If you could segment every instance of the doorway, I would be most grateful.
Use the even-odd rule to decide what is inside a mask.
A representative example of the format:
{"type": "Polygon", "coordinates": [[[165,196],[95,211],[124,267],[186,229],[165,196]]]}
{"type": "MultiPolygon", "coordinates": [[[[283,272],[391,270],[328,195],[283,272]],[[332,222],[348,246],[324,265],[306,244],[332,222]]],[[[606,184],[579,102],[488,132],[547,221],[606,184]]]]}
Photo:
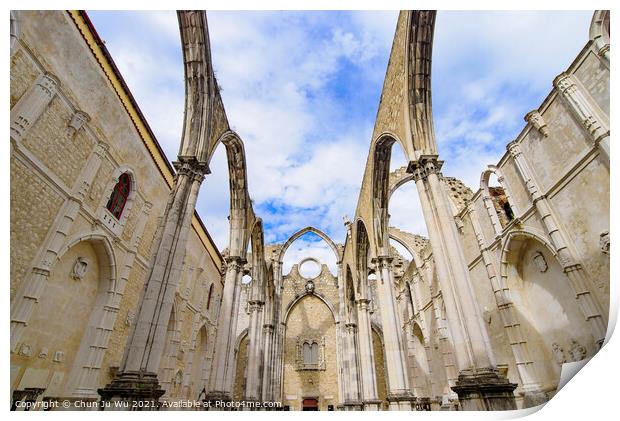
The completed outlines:
{"type": "Polygon", "coordinates": [[[302,404],[302,411],[317,411],[319,410],[318,405],[318,400],[314,398],[304,398],[302,404]]]}

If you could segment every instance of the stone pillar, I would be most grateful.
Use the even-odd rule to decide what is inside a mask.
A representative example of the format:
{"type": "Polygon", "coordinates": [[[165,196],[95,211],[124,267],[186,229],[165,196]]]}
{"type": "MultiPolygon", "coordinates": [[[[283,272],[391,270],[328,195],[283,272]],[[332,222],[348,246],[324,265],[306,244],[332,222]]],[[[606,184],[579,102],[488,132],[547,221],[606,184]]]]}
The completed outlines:
{"type": "Polygon", "coordinates": [[[45,110],[56,94],[60,82],[55,76],[50,73],[45,73],[39,77],[35,84],[24,94],[11,110],[10,115],[10,137],[14,140],[20,140],[25,134],[35,123],[45,110]]]}
{"type": "Polygon", "coordinates": [[[598,148],[603,161],[609,169],[610,153],[610,147],[609,142],[610,132],[608,120],[587,91],[583,89],[572,74],[562,73],[554,79],[553,83],[563,100],[575,117],[586,131],[593,142],[598,148]]]}
{"type": "Polygon", "coordinates": [[[137,322],[130,335],[119,375],[108,385],[99,391],[103,401],[116,400],[141,401],[157,401],[164,392],[160,387],[157,376],[165,344],[167,327],[175,296],[180,281],[187,241],[198,192],[207,170],[196,161],[175,162],[178,171],[159,230],[159,238],[140,302],[137,322]]]}
{"type": "Polygon", "coordinates": [[[486,270],[494,295],[497,307],[509,341],[521,382],[521,386],[525,396],[525,402],[527,406],[535,406],[543,403],[547,400],[537,379],[536,368],[530,355],[526,339],[521,328],[521,324],[509,291],[504,279],[498,276],[493,257],[485,242],[482,230],[475,210],[472,204],[469,204],[466,210],[469,215],[486,270]]]}
{"type": "Polygon", "coordinates": [[[359,298],[356,302],[357,306],[358,322],[359,356],[362,391],[362,401],[365,410],[378,410],[381,402],[378,398],[372,339],[372,334],[369,307],[370,300],[366,298],[359,298]]]}
{"type": "Polygon", "coordinates": [[[386,363],[388,395],[391,410],[412,410],[413,395],[411,394],[408,376],[404,344],[402,334],[402,324],[397,309],[392,274],[390,267],[392,258],[388,256],[380,256],[374,261],[378,278],[378,296],[380,303],[386,363]]]}
{"type": "Polygon", "coordinates": [[[339,397],[338,406],[342,407],[345,400],[345,391],[349,386],[346,379],[347,374],[345,372],[348,358],[344,352],[346,346],[345,343],[346,330],[344,320],[345,322],[345,300],[344,283],[342,267],[342,262],[338,259],[337,266],[337,275],[338,297],[339,306],[338,311],[338,318],[336,326],[336,352],[338,371],[338,383],[339,397]]]}
{"type": "Polygon", "coordinates": [[[108,148],[107,144],[99,142],[96,146],[87,161],[74,185],[73,192],[66,200],[59,213],[43,248],[44,252],[33,267],[32,271],[23,283],[23,286],[16,295],[11,305],[11,351],[16,352],[23,333],[32,315],[35,306],[44,290],[46,282],[70,231],[73,223],[77,216],[88,191],[97,173],[108,148]]]}
{"type": "MultiPolygon", "coordinates": [[[[486,209],[491,221],[495,234],[497,235],[501,233],[503,229],[496,210],[494,206],[493,202],[490,196],[483,192],[482,198],[486,209]]],[[[511,204],[513,203],[509,201],[511,204]]]]}
{"type": "Polygon", "coordinates": [[[517,141],[513,141],[506,146],[513,158],[519,174],[526,186],[534,204],[537,212],[557,252],[559,262],[570,281],[572,287],[583,315],[590,325],[599,346],[603,344],[605,338],[607,326],[606,316],[601,309],[600,304],[593,296],[591,292],[593,287],[577,258],[572,246],[569,242],[568,237],[555,216],[547,197],[543,195],[535,178],[532,170],[517,141]]]}
{"type": "Polygon", "coordinates": [[[207,396],[207,400],[219,400],[230,401],[232,397],[232,386],[234,379],[234,351],[236,336],[238,305],[240,289],[240,281],[242,274],[242,268],[246,260],[238,256],[226,257],[226,270],[224,288],[220,310],[214,353],[214,357],[207,396]]]}
{"type": "Polygon", "coordinates": [[[262,374],[261,370],[262,360],[262,340],[263,312],[264,302],[259,299],[253,299],[248,302],[250,311],[249,322],[249,331],[247,379],[246,382],[245,399],[252,401],[256,401],[260,399],[261,395],[261,382],[262,374]]]}
{"type": "MultiPolygon", "coordinates": [[[[442,314],[443,302],[443,298],[440,294],[437,296],[432,298],[432,308],[437,327],[438,340],[439,344],[439,350],[441,354],[446,374],[446,379],[449,387],[451,388],[456,385],[456,382],[458,378],[458,369],[453,351],[453,345],[448,327],[447,327],[442,314]]],[[[449,399],[457,399],[458,397],[451,389],[449,399]]]]}
{"type": "Polygon", "coordinates": [[[262,401],[274,401],[273,392],[273,388],[272,381],[273,383],[274,360],[274,327],[273,320],[270,316],[270,312],[268,309],[265,313],[266,320],[263,326],[263,340],[264,346],[263,363],[263,374],[261,379],[262,383],[261,389],[262,391],[262,401]]]}
{"type": "Polygon", "coordinates": [[[444,298],[448,323],[454,344],[455,354],[459,372],[458,380],[452,388],[459,396],[461,407],[466,410],[493,410],[516,409],[513,391],[516,386],[499,374],[484,323],[474,293],[456,225],[450,210],[449,201],[439,178],[442,162],[434,155],[422,155],[417,161],[409,163],[408,172],[412,173],[418,190],[429,235],[432,250],[442,294],[444,298]]]}
{"type": "Polygon", "coordinates": [[[281,308],[282,276],[282,262],[275,260],[273,263],[274,285],[274,316],[273,320],[274,324],[273,337],[273,368],[270,374],[271,382],[271,399],[275,400],[282,401],[282,391],[281,389],[283,356],[282,351],[283,332],[281,308]]]}
{"type": "Polygon", "coordinates": [[[358,366],[358,355],[356,343],[357,327],[355,323],[350,322],[345,324],[343,338],[342,337],[343,347],[342,353],[343,359],[342,365],[343,367],[343,395],[342,399],[345,410],[361,410],[363,406],[360,397],[360,388],[358,366]]]}

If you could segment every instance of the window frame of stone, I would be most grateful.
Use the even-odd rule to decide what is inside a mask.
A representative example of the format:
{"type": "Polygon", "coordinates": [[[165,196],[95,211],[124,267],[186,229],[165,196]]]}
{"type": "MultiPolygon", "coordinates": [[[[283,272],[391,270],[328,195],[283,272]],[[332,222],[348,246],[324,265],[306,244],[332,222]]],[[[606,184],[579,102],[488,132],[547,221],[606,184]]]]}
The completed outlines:
{"type": "Polygon", "coordinates": [[[106,208],[119,222],[121,218],[131,192],[131,174],[125,171],[119,178],[119,180],[114,187],[107,203],[106,208]]]}
{"type": "Polygon", "coordinates": [[[313,371],[322,371],[326,370],[325,351],[325,338],[324,336],[319,339],[315,337],[297,337],[297,346],[296,371],[302,371],[306,370],[313,371]],[[310,361],[306,361],[306,344],[310,352],[310,361]],[[313,353],[314,348],[316,351],[316,363],[314,362],[313,353]]]}
{"type": "Polygon", "coordinates": [[[137,181],[134,170],[126,166],[117,167],[109,184],[100,199],[99,210],[97,215],[102,224],[110,230],[116,236],[120,235],[130,215],[137,193],[137,181]],[[120,214],[120,218],[118,218],[109,210],[107,206],[121,178],[126,173],[129,177],[129,189],[125,203],[120,214]]]}

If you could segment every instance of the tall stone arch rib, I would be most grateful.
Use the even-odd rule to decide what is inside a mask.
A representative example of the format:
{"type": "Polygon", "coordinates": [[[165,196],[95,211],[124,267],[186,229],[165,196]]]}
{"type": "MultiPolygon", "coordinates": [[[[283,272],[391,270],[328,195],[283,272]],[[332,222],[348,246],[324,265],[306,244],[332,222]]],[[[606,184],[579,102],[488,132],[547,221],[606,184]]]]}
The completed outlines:
{"type": "Polygon", "coordinates": [[[437,155],[432,112],[431,79],[431,72],[432,52],[436,11],[420,10],[408,11],[407,29],[406,58],[405,62],[407,79],[408,117],[416,159],[420,155],[437,155]]]}
{"type": "Polygon", "coordinates": [[[343,259],[336,245],[331,238],[322,231],[312,226],[308,226],[300,230],[295,233],[288,239],[280,250],[278,256],[278,261],[282,263],[284,256],[290,245],[302,236],[309,232],[315,234],[325,241],[330,247],[336,256],[336,260],[338,263],[343,259]]]}

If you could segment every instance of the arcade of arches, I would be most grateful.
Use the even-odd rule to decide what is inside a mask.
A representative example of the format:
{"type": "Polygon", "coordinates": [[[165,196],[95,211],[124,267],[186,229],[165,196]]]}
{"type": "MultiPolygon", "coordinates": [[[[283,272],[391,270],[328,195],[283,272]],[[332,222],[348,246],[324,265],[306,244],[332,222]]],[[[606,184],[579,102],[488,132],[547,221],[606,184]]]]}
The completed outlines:
{"type": "Polygon", "coordinates": [[[456,178],[443,175],[435,139],[431,100],[431,65],[435,11],[403,11],[399,17],[354,219],[345,218],[346,237],[337,242],[316,227],[302,227],[283,244],[264,244],[264,226],[252,207],[243,141],[229,124],[212,67],[206,12],[178,12],[185,71],[186,97],[185,121],[177,160],[170,165],[85,11],[11,11],[10,135],[11,153],[11,400],[14,410],[36,401],[158,402],[158,408],[173,408],[177,402],[281,402],[283,410],[498,410],[536,406],[554,397],[563,365],[594,356],[605,340],[609,306],[609,11],[594,13],[589,39],[569,67],[555,78],[548,97],[525,117],[524,127],[499,161],[481,170],[480,185],[472,190],[456,178]],[[225,148],[230,180],[230,237],[227,249],[218,251],[195,209],[197,195],[216,148],[225,148]],[[388,210],[392,193],[405,183],[415,184],[429,238],[391,226],[388,210]],[[308,234],[323,242],[334,258],[330,263],[308,256],[284,271],[284,259],[292,244],[308,234]],[[390,172],[392,148],[402,148],[407,165],[390,172]]]}

